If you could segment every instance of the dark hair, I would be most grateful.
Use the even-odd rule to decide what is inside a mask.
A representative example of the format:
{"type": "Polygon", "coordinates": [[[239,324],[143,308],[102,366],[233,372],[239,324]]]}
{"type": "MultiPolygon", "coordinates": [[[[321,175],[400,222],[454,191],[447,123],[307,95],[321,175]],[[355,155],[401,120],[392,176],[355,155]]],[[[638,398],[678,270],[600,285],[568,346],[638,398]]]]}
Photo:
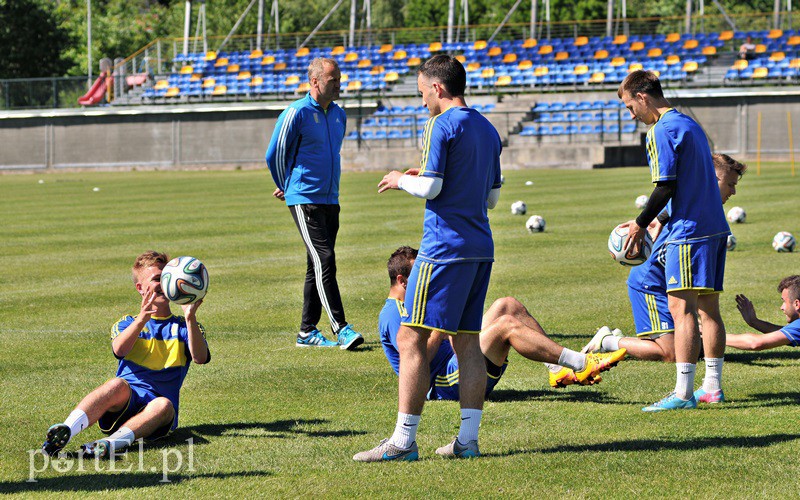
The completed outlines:
{"type": "Polygon", "coordinates": [[[466,87],[466,72],[462,64],[454,57],[443,54],[439,54],[425,61],[418,69],[418,73],[438,82],[442,84],[453,97],[460,97],[464,95],[466,87]]]}
{"type": "Polygon", "coordinates": [[[747,166],[725,154],[715,153],[712,156],[715,169],[721,171],[723,175],[730,171],[735,171],[738,175],[740,179],[747,170],[747,166]]]}
{"type": "Polygon", "coordinates": [[[781,293],[785,289],[789,289],[789,299],[792,301],[800,299],[800,275],[793,275],[782,279],[778,286],[778,292],[781,293]]]}
{"type": "Polygon", "coordinates": [[[415,249],[408,246],[402,246],[393,252],[388,261],[387,266],[391,285],[396,284],[397,276],[401,275],[408,279],[412,266],[412,262],[417,256],[418,251],[415,249]]]}
{"type": "Polygon", "coordinates": [[[663,93],[659,79],[652,71],[636,70],[627,75],[618,88],[618,97],[622,98],[624,94],[634,96],[639,93],[643,93],[659,99],[663,98],[663,93]]]}

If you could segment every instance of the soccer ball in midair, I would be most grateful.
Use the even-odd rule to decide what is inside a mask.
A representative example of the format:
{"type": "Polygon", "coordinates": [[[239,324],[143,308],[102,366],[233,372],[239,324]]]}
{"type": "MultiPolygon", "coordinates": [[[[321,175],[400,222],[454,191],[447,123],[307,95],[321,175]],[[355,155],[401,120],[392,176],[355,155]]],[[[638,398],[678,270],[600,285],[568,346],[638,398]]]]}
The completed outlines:
{"type": "Polygon", "coordinates": [[[731,234],[727,236],[727,238],[726,247],[728,251],[734,251],[737,245],[737,241],[736,237],[732,234],[731,234]]]}
{"type": "Polygon", "coordinates": [[[639,195],[635,200],[635,205],[637,209],[643,209],[647,203],[648,199],[649,199],[647,195],[639,195]]]}
{"type": "Polygon", "coordinates": [[[795,248],[796,244],[796,239],[792,234],[788,232],[784,231],[777,233],[773,239],[772,245],[774,249],[778,252],[793,252],[795,248]]]}
{"type": "Polygon", "coordinates": [[[543,217],[538,215],[533,215],[527,220],[525,225],[527,229],[530,233],[544,232],[546,223],[543,217]]]}
{"type": "Polygon", "coordinates": [[[173,259],[166,264],[161,273],[161,287],[163,292],[169,300],[178,304],[191,304],[200,300],[205,296],[208,288],[209,280],[207,269],[200,260],[187,256],[181,256],[173,259]]]}
{"type": "Polygon", "coordinates": [[[732,223],[744,223],[746,219],[746,212],[742,207],[734,206],[727,213],[727,220],[732,223]]]}
{"type": "Polygon", "coordinates": [[[526,214],[527,210],[527,206],[525,202],[521,201],[517,201],[511,204],[511,213],[514,215],[522,215],[526,214]]]}
{"type": "Polygon", "coordinates": [[[630,259],[627,255],[624,246],[629,230],[627,227],[616,226],[611,232],[608,239],[608,249],[613,259],[622,265],[627,266],[634,266],[642,264],[650,255],[652,251],[653,241],[649,234],[645,230],[645,236],[643,246],[638,254],[630,259]]]}

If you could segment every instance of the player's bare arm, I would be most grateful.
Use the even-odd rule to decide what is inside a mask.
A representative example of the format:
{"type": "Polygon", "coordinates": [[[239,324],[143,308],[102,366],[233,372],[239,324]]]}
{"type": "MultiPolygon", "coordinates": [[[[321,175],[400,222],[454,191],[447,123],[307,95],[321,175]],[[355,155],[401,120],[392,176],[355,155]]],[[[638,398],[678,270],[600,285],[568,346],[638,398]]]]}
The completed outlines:
{"type": "Polygon", "coordinates": [[[751,327],[762,333],[766,333],[773,332],[780,329],[781,326],[759,319],[756,314],[754,306],[750,300],[744,294],[738,294],[735,298],[737,304],[737,308],[740,312],[744,321],[751,327]]]}
{"type": "Polygon", "coordinates": [[[791,341],[779,330],[768,333],[762,334],[747,333],[743,334],[726,334],[726,346],[751,351],[759,351],[789,345],[791,341]]]}
{"type": "Polygon", "coordinates": [[[125,328],[112,342],[112,349],[115,355],[119,357],[124,357],[129,353],[144,327],[151,317],[157,310],[154,302],[157,296],[155,289],[160,284],[157,282],[150,282],[147,287],[143,295],[139,313],[132,323],[125,328]]]}
{"type": "Polygon", "coordinates": [[[189,347],[192,357],[192,361],[198,364],[205,364],[208,360],[208,349],[196,318],[196,311],[203,302],[202,299],[194,303],[182,305],[188,333],[189,347]]]}

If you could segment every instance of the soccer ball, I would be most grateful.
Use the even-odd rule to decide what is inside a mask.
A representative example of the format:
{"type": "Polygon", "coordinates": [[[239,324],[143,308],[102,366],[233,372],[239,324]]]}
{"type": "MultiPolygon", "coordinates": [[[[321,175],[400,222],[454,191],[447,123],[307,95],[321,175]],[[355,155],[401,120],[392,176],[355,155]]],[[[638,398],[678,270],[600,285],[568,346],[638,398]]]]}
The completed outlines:
{"type": "Polygon", "coordinates": [[[795,248],[796,244],[796,239],[792,234],[788,232],[784,231],[777,233],[773,239],[772,245],[774,249],[778,252],[793,252],[795,248]]]}
{"type": "Polygon", "coordinates": [[[638,255],[632,258],[627,257],[624,247],[625,241],[630,229],[617,226],[612,231],[608,239],[608,249],[613,259],[622,265],[627,266],[636,266],[642,264],[650,255],[652,251],[653,243],[652,239],[649,234],[645,231],[644,243],[638,255]]]}
{"type": "Polygon", "coordinates": [[[538,215],[532,215],[526,222],[526,227],[530,233],[544,232],[546,223],[543,217],[538,215]]]}
{"type": "Polygon", "coordinates": [[[522,215],[526,214],[527,210],[527,206],[525,202],[521,201],[517,201],[511,204],[511,213],[514,215],[522,215]]]}
{"type": "Polygon", "coordinates": [[[504,175],[501,174],[500,179],[500,184],[503,185],[505,184],[505,179],[504,175]]]}
{"type": "Polygon", "coordinates": [[[648,199],[649,199],[647,195],[639,195],[635,200],[635,205],[637,209],[643,209],[648,201],[648,199]]]}
{"type": "Polygon", "coordinates": [[[200,260],[188,256],[181,256],[173,259],[166,264],[161,273],[161,287],[163,292],[169,300],[178,304],[191,304],[200,300],[206,295],[209,279],[207,269],[200,260]]]}
{"type": "Polygon", "coordinates": [[[737,240],[735,236],[733,234],[728,235],[727,240],[726,247],[728,251],[734,251],[737,245],[737,240]]]}
{"type": "Polygon", "coordinates": [[[746,213],[744,209],[740,207],[736,206],[730,209],[727,214],[727,218],[729,222],[734,223],[744,223],[746,219],[746,213]]]}

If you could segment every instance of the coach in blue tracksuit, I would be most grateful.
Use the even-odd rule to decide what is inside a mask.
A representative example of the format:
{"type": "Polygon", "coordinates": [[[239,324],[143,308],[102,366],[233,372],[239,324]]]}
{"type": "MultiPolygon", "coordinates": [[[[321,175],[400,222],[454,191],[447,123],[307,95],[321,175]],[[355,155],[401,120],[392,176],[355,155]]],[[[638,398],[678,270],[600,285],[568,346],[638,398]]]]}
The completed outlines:
{"type": "Polygon", "coordinates": [[[343,349],[352,349],[363,343],[363,337],[347,323],[337,282],[334,246],[339,226],[339,183],[341,170],[340,153],[346,127],[345,111],[333,102],[339,96],[341,77],[338,65],[334,59],[316,58],[309,64],[308,73],[310,91],[306,96],[292,103],[278,118],[266,155],[266,161],[277,187],[272,196],[285,201],[299,230],[307,250],[307,271],[304,289],[304,302],[300,330],[295,344],[300,347],[334,347],[338,345],[343,349]],[[329,319],[332,332],[337,335],[338,343],[327,340],[317,327],[323,307],[329,319]]]}

